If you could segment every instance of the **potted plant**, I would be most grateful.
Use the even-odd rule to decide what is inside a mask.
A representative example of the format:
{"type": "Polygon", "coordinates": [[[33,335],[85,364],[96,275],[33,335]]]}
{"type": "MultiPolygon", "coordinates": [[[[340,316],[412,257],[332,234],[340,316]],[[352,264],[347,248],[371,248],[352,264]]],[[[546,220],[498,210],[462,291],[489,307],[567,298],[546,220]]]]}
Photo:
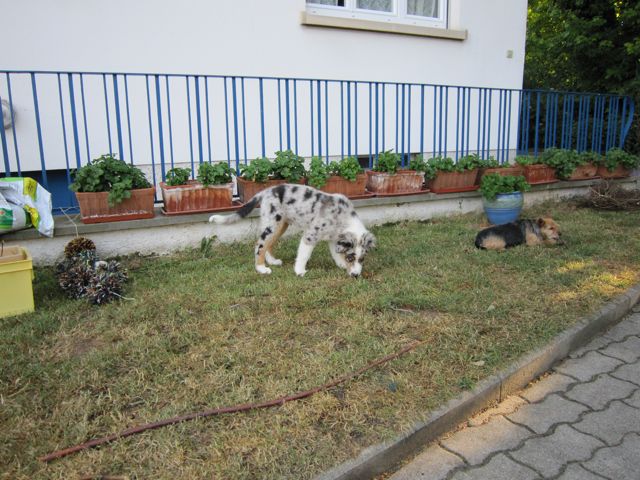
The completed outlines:
{"type": "Polygon", "coordinates": [[[250,199],[258,192],[271,186],[281,183],[285,183],[285,180],[274,180],[270,178],[273,173],[273,164],[267,157],[253,159],[249,164],[240,166],[240,176],[236,177],[238,193],[240,201],[244,203],[250,199]]]}
{"type": "Polygon", "coordinates": [[[378,195],[389,195],[404,194],[420,192],[424,183],[425,173],[410,169],[399,169],[400,165],[400,155],[389,150],[381,152],[377,155],[376,164],[373,170],[366,171],[367,178],[366,185],[367,190],[378,195]]]}
{"type": "Polygon", "coordinates": [[[438,156],[429,159],[428,163],[430,167],[434,172],[434,177],[428,184],[430,189],[435,193],[444,193],[461,192],[477,190],[479,187],[476,182],[478,174],[478,160],[476,155],[469,155],[460,158],[456,164],[451,158],[438,156]]]}
{"type": "Polygon", "coordinates": [[[478,167],[477,184],[479,184],[483,175],[492,173],[496,173],[502,175],[523,175],[523,167],[517,164],[512,164],[507,162],[500,164],[494,157],[490,157],[487,159],[478,159],[477,162],[478,167]]]}
{"type": "Polygon", "coordinates": [[[160,184],[164,205],[163,213],[169,215],[216,211],[222,209],[227,209],[233,206],[232,200],[233,190],[232,176],[233,172],[227,163],[204,163],[199,166],[197,180],[189,180],[191,169],[187,168],[175,168],[168,171],[166,177],[166,181],[160,184]]]}
{"type": "Polygon", "coordinates": [[[505,176],[495,173],[491,173],[482,177],[480,188],[483,200],[483,207],[489,221],[493,224],[498,225],[513,222],[519,217],[523,204],[523,192],[528,191],[530,187],[524,176],[505,176]]]}
{"type": "Polygon", "coordinates": [[[556,182],[558,181],[555,174],[555,169],[545,164],[539,159],[535,157],[523,155],[524,156],[517,156],[514,162],[523,167],[524,172],[524,176],[529,184],[543,184],[556,182]]]}
{"type": "Polygon", "coordinates": [[[598,166],[597,175],[603,178],[621,178],[628,177],[633,169],[637,168],[640,164],[640,157],[633,155],[618,148],[610,149],[604,156],[601,156],[598,160],[598,166]]]}
{"type": "Polygon", "coordinates": [[[567,179],[571,181],[578,180],[584,180],[598,178],[597,170],[601,155],[596,152],[589,152],[585,151],[577,154],[575,168],[571,174],[567,179]]]}
{"type": "Polygon", "coordinates": [[[303,157],[297,155],[290,150],[284,151],[277,151],[273,163],[273,179],[284,180],[288,183],[299,183],[304,181],[305,174],[304,159],[303,157]]]}
{"type": "Polygon", "coordinates": [[[265,189],[278,184],[289,183],[303,183],[305,172],[303,158],[295,154],[290,150],[276,152],[276,158],[272,161],[267,158],[257,158],[248,164],[240,167],[241,175],[237,177],[238,193],[241,202],[244,203],[249,200],[258,192],[265,189]]]}
{"type": "Polygon", "coordinates": [[[544,164],[555,169],[555,173],[556,177],[562,180],[568,180],[569,178],[575,170],[579,162],[579,154],[574,150],[570,150],[554,148],[549,148],[543,152],[540,158],[544,164]]]}
{"type": "Polygon", "coordinates": [[[153,208],[155,191],[141,170],[111,155],[103,155],[73,172],[74,182],[69,186],[75,193],[80,209],[82,223],[97,223],[137,219],[150,218],[154,216],[153,208]]]}
{"type": "Polygon", "coordinates": [[[344,158],[339,161],[331,161],[328,166],[320,157],[314,157],[311,161],[306,177],[308,184],[325,192],[330,193],[339,193],[352,198],[365,195],[366,189],[366,176],[356,157],[348,157],[344,158]]]}

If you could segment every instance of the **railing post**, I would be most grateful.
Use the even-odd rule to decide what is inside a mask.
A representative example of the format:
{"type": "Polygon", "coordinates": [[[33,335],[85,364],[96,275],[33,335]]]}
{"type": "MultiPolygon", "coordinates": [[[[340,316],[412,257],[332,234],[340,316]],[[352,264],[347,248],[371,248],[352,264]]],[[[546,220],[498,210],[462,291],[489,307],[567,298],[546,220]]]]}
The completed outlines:
{"type": "MultiPolygon", "coordinates": [[[[206,76],[204,76],[205,96],[205,110],[207,130],[207,140],[208,160],[210,164],[213,159],[211,141],[210,115],[209,100],[209,78],[206,76]]],[[[168,117],[170,133],[170,141],[172,146],[171,135],[171,121],[170,110],[168,110],[168,117]]],[[[169,108],[169,93],[167,88],[167,104],[169,108]]],[[[171,145],[172,164],[173,166],[173,148],[171,145]]]]}
{"type": "MultiPolygon", "coordinates": [[[[125,95],[125,101],[127,116],[128,135],[129,143],[129,152],[130,150],[129,162],[133,165],[134,161],[133,152],[133,140],[131,126],[130,110],[129,97],[128,82],[128,78],[126,74],[124,75],[125,95]]],[[[173,162],[173,155],[172,160],[173,162]]]]}
{"type": "Polygon", "coordinates": [[[242,108],[242,117],[243,139],[243,146],[244,154],[243,156],[245,165],[247,162],[247,151],[246,128],[246,108],[245,83],[245,79],[243,76],[241,79],[241,86],[242,108]]]}
{"type": "Polygon", "coordinates": [[[235,145],[236,165],[236,170],[239,170],[239,163],[240,159],[239,146],[238,123],[237,95],[236,81],[236,77],[232,77],[232,97],[233,101],[234,139],[235,145]]]}
{"type": "Polygon", "coordinates": [[[91,159],[89,138],[88,127],[88,121],[86,109],[86,105],[84,83],[84,78],[83,74],[80,74],[80,86],[82,106],[83,118],[84,127],[85,135],[85,144],[87,155],[87,161],[89,162],[91,159]]]}
{"type": "MultiPolygon", "coordinates": [[[[265,133],[264,110],[264,97],[263,82],[263,78],[259,78],[259,94],[260,116],[261,142],[261,153],[263,158],[266,157],[265,142],[265,133]]],[[[312,130],[312,137],[311,141],[313,145],[313,127],[312,130]]],[[[313,89],[310,87],[311,91],[313,89]]],[[[312,118],[313,114],[312,112],[312,118]]],[[[313,122],[313,117],[312,121],[313,122]]]]}
{"type": "Polygon", "coordinates": [[[149,130],[150,148],[151,157],[152,165],[152,171],[153,183],[156,184],[155,164],[154,141],[152,121],[152,115],[150,94],[149,81],[149,75],[145,75],[145,82],[147,99],[148,121],[149,130]]]}
{"type": "Polygon", "coordinates": [[[114,98],[116,118],[116,122],[118,145],[120,158],[124,159],[125,154],[124,153],[122,133],[121,124],[120,109],[119,92],[118,88],[117,75],[113,74],[112,76],[114,92],[114,98]]]}
{"type": "MultiPolygon", "coordinates": [[[[48,184],[46,166],[43,143],[39,106],[35,73],[30,73],[34,105],[34,107],[39,151],[43,186],[48,190],[48,184]]],[[[3,126],[2,130],[4,130],[3,126]]]]}
{"type": "MultiPolygon", "coordinates": [[[[70,171],[69,156],[67,142],[66,120],[65,120],[63,99],[62,90],[62,86],[60,74],[58,72],[57,77],[58,89],[59,103],[61,118],[61,123],[62,129],[66,171],[67,183],[70,185],[72,182],[70,171]]],[[[69,200],[68,204],[71,205],[72,203],[72,196],[70,191],[68,191],[69,196],[69,200]]]]}
{"type": "Polygon", "coordinates": [[[322,157],[322,133],[321,116],[322,118],[321,111],[321,85],[320,80],[317,80],[316,89],[317,87],[317,105],[318,115],[317,119],[318,133],[318,156],[322,157]]]}
{"type": "Polygon", "coordinates": [[[112,142],[111,139],[110,116],[109,112],[108,95],[106,79],[106,74],[102,74],[103,86],[104,93],[105,109],[106,118],[107,126],[107,133],[109,149],[109,154],[113,154],[112,142]]]}
{"type": "Polygon", "coordinates": [[[165,165],[164,150],[163,120],[162,118],[161,99],[159,78],[158,74],[154,76],[155,83],[156,103],[158,127],[159,148],[161,168],[161,176],[163,182],[166,177],[165,165]]]}
{"type": "Polygon", "coordinates": [[[14,148],[17,170],[18,175],[21,176],[21,168],[19,150],[15,124],[14,107],[13,99],[10,75],[7,71],[6,75],[8,95],[9,105],[11,112],[11,119],[13,127],[12,126],[14,148]]]}
{"type": "MultiPolygon", "coordinates": [[[[8,147],[4,125],[0,125],[0,136],[2,148],[3,155],[3,159],[5,170],[5,176],[11,176],[11,170],[9,158],[8,147]]],[[[1,96],[0,99],[1,101],[1,96]]]]}

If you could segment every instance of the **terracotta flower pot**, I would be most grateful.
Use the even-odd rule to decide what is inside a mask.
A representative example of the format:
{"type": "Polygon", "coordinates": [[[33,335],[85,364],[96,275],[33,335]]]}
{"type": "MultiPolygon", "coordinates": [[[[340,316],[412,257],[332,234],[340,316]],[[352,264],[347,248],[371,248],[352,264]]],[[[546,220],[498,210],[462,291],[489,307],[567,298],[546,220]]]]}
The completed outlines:
{"type": "Polygon", "coordinates": [[[551,167],[544,164],[535,164],[531,165],[524,165],[524,175],[528,184],[540,184],[553,183],[558,181],[558,180],[555,174],[555,169],[551,167]]]}
{"type": "Polygon", "coordinates": [[[205,187],[199,182],[195,180],[190,180],[186,185],[170,186],[163,182],[160,184],[164,205],[164,214],[181,214],[214,211],[223,208],[232,207],[233,183],[229,183],[221,185],[213,185],[205,187]]]}
{"type": "Polygon", "coordinates": [[[154,203],[155,187],[131,190],[131,197],[113,206],[109,206],[107,199],[109,192],[76,192],[76,196],[80,209],[81,221],[86,224],[120,221],[150,218],[154,218],[154,203]]]}
{"type": "Polygon", "coordinates": [[[601,165],[597,169],[597,175],[603,178],[609,179],[616,178],[624,178],[629,176],[631,171],[632,170],[628,169],[621,165],[618,165],[613,171],[609,171],[605,166],[601,165]]]}
{"type": "Polygon", "coordinates": [[[353,182],[340,176],[333,175],[328,178],[325,186],[319,189],[327,193],[339,193],[349,197],[364,196],[366,189],[367,177],[364,173],[356,175],[356,180],[353,182]]]}
{"type": "Polygon", "coordinates": [[[480,186],[481,177],[487,174],[498,174],[504,176],[519,176],[524,175],[524,170],[522,166],[518,165],[514,165],[507,167],[485,168],[479,168],[478,171],[476,183],[480,186]]]}
{"type": "Polygon", "coordinates": [[[264,182],[257,182],[245,179],[241,177],[237,177],[238,194],[241,202],[245,203],[251,199],[256,194],[261,191],[276,185],[287,183],[286,180],[275,180],[271,179],[264,182]]]}
{"type": "Polygon", "coordinates": [[[399,194],[416,193],[421,191],[424,181],[424,173],[413,170],[398,170],[395,174],[366,170],[366,187],[369,191],[380,195],[399,194]]]}
{"type": "Polygon", "coordinates": [[[477,190],[479,186],[476,181],[478,174],[478,169],[474,169],[470,170],[465,170],[461,172],[451,172],[437,171],[435,178],[429,182],[429,187],[433,193],[444,193],[461,192],[477,190]]]}
{"type": "Polygon", "coordinates": [[[596,178],[597,174],[598,166],[590,162],[589,163],[582,165],[577,166],[567,180],[573,181],[574,180],[582,180],[596,178]]]}

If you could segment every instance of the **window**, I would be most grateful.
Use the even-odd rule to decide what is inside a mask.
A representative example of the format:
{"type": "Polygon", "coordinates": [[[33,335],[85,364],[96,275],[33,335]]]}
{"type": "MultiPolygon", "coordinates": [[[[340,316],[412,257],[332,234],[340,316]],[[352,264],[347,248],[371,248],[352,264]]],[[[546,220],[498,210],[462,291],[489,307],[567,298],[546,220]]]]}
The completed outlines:
{"type": "Polygon", "coordinates": [[[447,28],[446,14],[447,8],[447,0],[306,0],[307,10],[311,14],[393,23],[432,27],[447,28]]]}

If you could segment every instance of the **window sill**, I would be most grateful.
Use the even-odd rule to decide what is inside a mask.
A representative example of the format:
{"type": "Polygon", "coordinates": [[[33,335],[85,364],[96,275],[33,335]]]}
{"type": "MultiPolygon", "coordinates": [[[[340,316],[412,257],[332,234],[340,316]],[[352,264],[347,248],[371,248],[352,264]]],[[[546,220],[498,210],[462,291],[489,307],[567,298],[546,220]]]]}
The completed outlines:
{"type": "Polygon", "coordinates": [[[466,40],[467,36],[467,30],[454,30],[395,23],[380,22],[367,20],[335,17],[324,15],[313,14],[306,12],[301,12],[301,24],[305,25],[369,31],[390,33],[439,38],[455,40],[466,40]]]}

